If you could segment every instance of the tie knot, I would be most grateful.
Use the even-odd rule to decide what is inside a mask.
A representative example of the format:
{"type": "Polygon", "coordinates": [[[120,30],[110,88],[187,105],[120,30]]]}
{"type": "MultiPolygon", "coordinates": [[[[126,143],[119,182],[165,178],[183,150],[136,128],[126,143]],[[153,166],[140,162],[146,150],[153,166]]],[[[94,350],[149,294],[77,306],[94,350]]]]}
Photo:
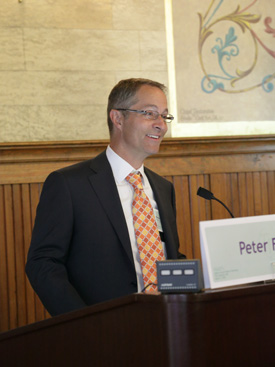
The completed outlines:
{"type": "Polygon", "coordinates": [[[131,172],[126,178],[126,179],[133,187],[135,189],[143,190],[143,187],[141,178],[141,174],[138,172],[131,172]]]}

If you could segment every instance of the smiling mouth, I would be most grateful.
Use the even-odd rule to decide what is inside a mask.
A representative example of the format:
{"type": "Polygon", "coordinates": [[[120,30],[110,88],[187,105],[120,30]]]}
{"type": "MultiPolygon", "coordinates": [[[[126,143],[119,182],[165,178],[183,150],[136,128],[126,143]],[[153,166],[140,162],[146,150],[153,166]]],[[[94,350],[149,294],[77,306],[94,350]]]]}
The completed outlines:
{"type": "Polygon", "coordinates": [[[147,134],[148,137],[155,139],[158,139],[156,140],[160,139],[160,136],[155,135],[147,134]]]}

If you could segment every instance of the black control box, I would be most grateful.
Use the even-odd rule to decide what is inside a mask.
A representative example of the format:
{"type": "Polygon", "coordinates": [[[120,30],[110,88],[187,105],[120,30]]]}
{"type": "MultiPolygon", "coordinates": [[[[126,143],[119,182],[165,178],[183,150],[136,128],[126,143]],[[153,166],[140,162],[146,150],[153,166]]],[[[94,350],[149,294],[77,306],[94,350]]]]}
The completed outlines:
{"type": "Polygon", "coordinates": [[[158,290],[162,293],[179,293],[196,292],[200,292],[204,288],[204,284],[200,261],[201,260],[195,259],[193,260],[173,260],[157,261],[157,274],[158,290]]]}

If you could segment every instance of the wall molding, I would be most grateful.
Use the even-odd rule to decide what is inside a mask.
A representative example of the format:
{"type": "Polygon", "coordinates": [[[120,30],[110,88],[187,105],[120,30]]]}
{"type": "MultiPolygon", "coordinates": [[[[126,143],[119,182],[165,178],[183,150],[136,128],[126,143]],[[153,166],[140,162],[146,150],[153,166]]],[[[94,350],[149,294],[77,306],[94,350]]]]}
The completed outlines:
{"type": "MultiPolygon", "coordinates": [[[[245,171],[252,171],[273,170],[275,159],[275,135],[268,136],[236,137],[192,138],[168,138],[163,141],[159,153],[148,158],[144,164],[164,176],[175,175],[205,173],[234,172],[235,169],[242,170],[244,158],[246,162],[245,171]]],[[[17,183],[28,183],[43,182],[51,171],[94,157],[107,147],[108,140],[89,141],[45,142],[31,143],[0,143],[0,184],[17,183]]]]}

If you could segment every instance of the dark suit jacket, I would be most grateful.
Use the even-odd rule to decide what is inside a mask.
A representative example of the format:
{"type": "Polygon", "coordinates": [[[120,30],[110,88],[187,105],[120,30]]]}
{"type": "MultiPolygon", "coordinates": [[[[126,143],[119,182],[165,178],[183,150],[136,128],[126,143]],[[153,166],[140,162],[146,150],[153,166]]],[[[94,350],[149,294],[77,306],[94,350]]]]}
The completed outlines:
{"type": "MultiPolygon", "coordinates": [[[[55,315],[67,312],[93,304],[137,292],[137,281],[127,226],[113,174],[105,152],[95,158],[51,173],[45,182],[38,207],[31,243],[26,266],[26,272],[34,289],[50,314],[55,315]]],[[[171,183],[149,170],[144,169],[153,190],[157,202],[165,237],[167,256],[170,260],[178,258],[178,250],[179,244],[176,225],[174,188],[171,183]]]]}

